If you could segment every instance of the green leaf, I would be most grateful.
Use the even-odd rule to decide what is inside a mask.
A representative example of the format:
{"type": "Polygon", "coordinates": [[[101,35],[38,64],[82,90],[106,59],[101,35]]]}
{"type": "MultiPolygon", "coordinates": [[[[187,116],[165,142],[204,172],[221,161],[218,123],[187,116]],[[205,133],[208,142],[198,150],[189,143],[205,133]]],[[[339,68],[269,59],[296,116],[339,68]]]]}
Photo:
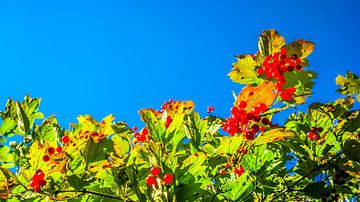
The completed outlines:
{"type": "Polygon", "coordinates": [[[324,182],[315,182],[306,186],[302,191],[303,192],[308,196],[310,196],[314,198],[321,198],[321,194],[329,190],[326,187],[325,189],[326,183],[324,182]]]}
{"type": "Polygon", "coordinates": [[[256,67],[258,66],[257,62],[250,56],[248,55],[246,56],[241,58],[237,57],[238,62],[233,63],[232,69],[230,73],[228,75],[231,79],[234,82],[242,84],[257,84],[261,83],[262,79],[257,77],[259,76],[258,75],[256,71],[256,67]]]}
{"type": "Polygon", "coordinates": [[[0,129],[0,134],[4,136],[9,136],[13,135],[16,129],[17,125],[16,121],[9,117],[10,118],[6,118],[2,123],[0,129]]]}
{"type": "Polygon", "coordinates": [[[297,104],[302,104],[305,102],[304,98],[309,96],[313,93],[311,91],[314,84],[313,80],[317,77],[316,73],[312,71],[303,70],[301,71],[286,72],[284,75],[286,80],[286,84],[282,87],[285,89],[290,87],[294,87],[296,88],[296,92],[294,94],[295,99],[297,104]]]}
{"type": "Polygon", "coordinates": [[[187,114],[184,119],[185,119],[185,132],[190,141],[191,145],[198,151],[200,150],[199,146],[200,146],[202,138],[205,136],[206,128],[206,123],[202,121],[201,122],[200,115],[197,113],[193,113],[191,114],[187,114]]]}
{"type": "Polygon", "coordinates": [[[275,30],[266,30],[264,31],[263,31],[259,38],[258,46],[260,53],[263,57],[274,54],[275,52],[279,52],[281,48],[285,45],[285,39],[275,30]]]}
{"type": "Polygon", "coordinates": [[[59,125],[57,120],[54,115],[52,115],[44,120],[39,128],[38,138],[42,140],[50,141],[51,142],[55,142],[57,137],[60,137],[61,130],[62,130],[60,125],[59,125]]]}
{"type": "Polygon", "coordinates": [[[164,138],[166,128],[165,127],[161,120],[155,116],[155,115],[151,109],[144,109],[140,111],[140,114],[142,119],[146,124],[149,131],[150,135],[155,142],[163,142],[163,136],[164,138]]]}
{"type": "Polygon", "coordinates": [[[360,142],[353,139],[346,141],[343,148],[344,148],[344,152],[346,156],[347,157],[351,160],[358,162],[360,162],[360,142]]]}
{"type": "Polygon", "coordinates": [[[121,157],[125,157],[127,155],[130,150],[130,146],[128,141],[116,135],[115,134],[112,138],[112,139],[114,146],[114,150],[117,155],[121,157]]]}
{"type": "Polygon", "coordinates": [[[77,175],[74,174],[72,175],[67,176],[67,180],[70,186],[74,188],[75,190],[79,190],[85,186],[86,186],[90,183],[88,183],[80,177],[77,175]]]}
{"type": "Polygon", "coordinates": [[[340,89],[337,89],[337,92],[347,95],[357,95],[357,99],[359,103],[360,101],[360,95],[359,97],[360,91],[360,79],[357,75],[347,71],[346,76],[347,77],[341,76],[343,75],[338,75],[336,79],[336,84],[342,86],[340,89]]]}
{"type": "Polygon", "coordinates": [[[87,142],[84,150],[83,157],[86,163],[86,169],[90,163],[97,162],[102,160],[106,160],[108,156],[108,152],[113,149],[113,142],[107,139],[102,139],[99,143],[95,143],[93,139],[91,137],[87,142]],[[108,151],[105,150],[107,149],[108,151]]]}
{"type": "Polygon", "coordinates": [[[22,108],[19,102],[16,102],[17,111],[18,121],[18,127],[22,135],[27,135],[30,131],[30,123],[28,118],[26,114],[22,108]]]}

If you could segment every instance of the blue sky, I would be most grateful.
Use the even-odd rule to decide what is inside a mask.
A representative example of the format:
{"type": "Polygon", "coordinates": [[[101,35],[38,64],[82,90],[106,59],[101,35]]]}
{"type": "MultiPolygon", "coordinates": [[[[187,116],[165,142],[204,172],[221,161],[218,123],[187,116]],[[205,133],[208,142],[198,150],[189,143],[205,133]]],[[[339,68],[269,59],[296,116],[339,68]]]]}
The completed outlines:
{"type": "MultiPolygon", "coordinates": [[[[311,69],[319,73],[312,98],[308,99],[309,103],[319,100],[325,102],[336,98],[334,79],[338,73],[345,74],[347,69],[360,75],[359,52],[360,42],[359,38],[360,24],[359,4],[356,0],[329,1],[283,0],[271,1],[102,1],[9,1],[0,1],[0,59],[1,77],[0,106],[3,111],[8,97],[21,100],[25,94],[35,97],[42,97],[41,111],[47,116],[55,113],[61,125],[68,128],[70,122],[76,122],[77,115],[88,114],[100,119],[110,113],[114,114],[118,121],[126,121],[131,126],[140,124],[138,110],[147,107],[159,108],[163,102],[169,99],[192,100],[196,103],[196,110],[205,116],[207,105],[215,106],[215,114],[226,117],[233,102],[232,91],[239,92],[242,86],[232,83],[227,75],[236,54],[256,52],[258,36],[263,29],[276,28],[289,42],[301,38],[313,41],[316,45],[315,51],[310,55],[311,69]]],[[[284,117],[275,118],[280,122],[284,117]]]]}

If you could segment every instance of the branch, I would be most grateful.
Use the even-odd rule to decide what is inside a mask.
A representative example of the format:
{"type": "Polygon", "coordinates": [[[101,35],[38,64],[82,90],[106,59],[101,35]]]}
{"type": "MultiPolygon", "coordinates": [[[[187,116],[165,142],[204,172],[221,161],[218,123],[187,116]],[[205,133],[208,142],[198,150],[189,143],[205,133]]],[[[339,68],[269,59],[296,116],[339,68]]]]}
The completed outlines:
{"type": "Polygon", "coordinates": [[[78,193],[93,194],[99,196],[105,197],[108,198],[120,200],[124,200],[123,199],[117,196],[112,195],[104,193],[94,191],[83,189],[79,190],[61,190],[55,191],[55,194],[62,193],[78,193]]]}
{"type": "MultiPolygon", "coordinates": [[[[281,192],[281,193],[275,196],[276,197],[271,200],[273,200],[279,198],[281,196],[289,190],[291,190],[293,187],[304,179],[311,175],[315,172],[320,170],[320,169],[324,167],[330,162],[338,157],[344,153],[342,152],[340,152],[334,156],[325,163],[320,165],[321,166],[317,166],[314,168],[307,174],[303,176],[292,184],[292,185],[288,187],[282,191],[281,192]]],[[[271,192],[270,196],[272,194],[271,192]]]]}

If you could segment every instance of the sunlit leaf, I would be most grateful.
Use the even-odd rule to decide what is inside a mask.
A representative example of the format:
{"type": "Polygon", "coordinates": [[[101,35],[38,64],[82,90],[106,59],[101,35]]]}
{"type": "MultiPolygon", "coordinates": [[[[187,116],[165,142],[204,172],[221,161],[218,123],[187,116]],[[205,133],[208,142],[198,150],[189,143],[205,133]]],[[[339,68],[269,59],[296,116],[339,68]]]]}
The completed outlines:
{"type": "Polygon", "coordinates": [[[285,45],[285,39],[275,30],[266,30],[262,32],[262,33],[259,37],[258,47],[261,55],[265,57],[265,56],[274,54],[275,52],[279,52],[281,48],[285,45]]]}
{"type": "Polygon", "coordinates": [[[233,64],[231,72],[228,75],[231,79],[234,82],[242,84],[257,84],[261,82],[263,80],[260,78],[258,78],[258,75],[255,69],[258,65],[257,63],[251,56],[247,55],[247,56],[241,58],[237,58],[238,61],[234,63],[233,64]]]}

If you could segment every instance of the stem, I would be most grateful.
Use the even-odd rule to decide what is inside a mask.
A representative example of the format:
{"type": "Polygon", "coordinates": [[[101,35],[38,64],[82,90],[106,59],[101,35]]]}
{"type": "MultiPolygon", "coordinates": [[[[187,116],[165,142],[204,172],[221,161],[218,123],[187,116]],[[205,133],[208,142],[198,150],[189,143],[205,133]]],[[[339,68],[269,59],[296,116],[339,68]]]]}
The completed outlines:
{"type": "MultiPolygon", "coordinates": [[[[320,165],[321,166],[317,166],[314,168],[307,174],[303,176],[292,184],[292,185],[288,187],[282,191],[281,192],[281,193],[275,196],[276,197],[271,200],[273,200],[279,198],[281,196],[289,190],[291,190],[293,187],[304,179],[306,178],[315,172],[318,171],[324,167],[330,162],[338,157],[342,154],[344,153],[342,152],[339,153],[335,155],[325,163],[320,165]]],[[[271,192],[270,196],[272,194],[271,192]]]]}

